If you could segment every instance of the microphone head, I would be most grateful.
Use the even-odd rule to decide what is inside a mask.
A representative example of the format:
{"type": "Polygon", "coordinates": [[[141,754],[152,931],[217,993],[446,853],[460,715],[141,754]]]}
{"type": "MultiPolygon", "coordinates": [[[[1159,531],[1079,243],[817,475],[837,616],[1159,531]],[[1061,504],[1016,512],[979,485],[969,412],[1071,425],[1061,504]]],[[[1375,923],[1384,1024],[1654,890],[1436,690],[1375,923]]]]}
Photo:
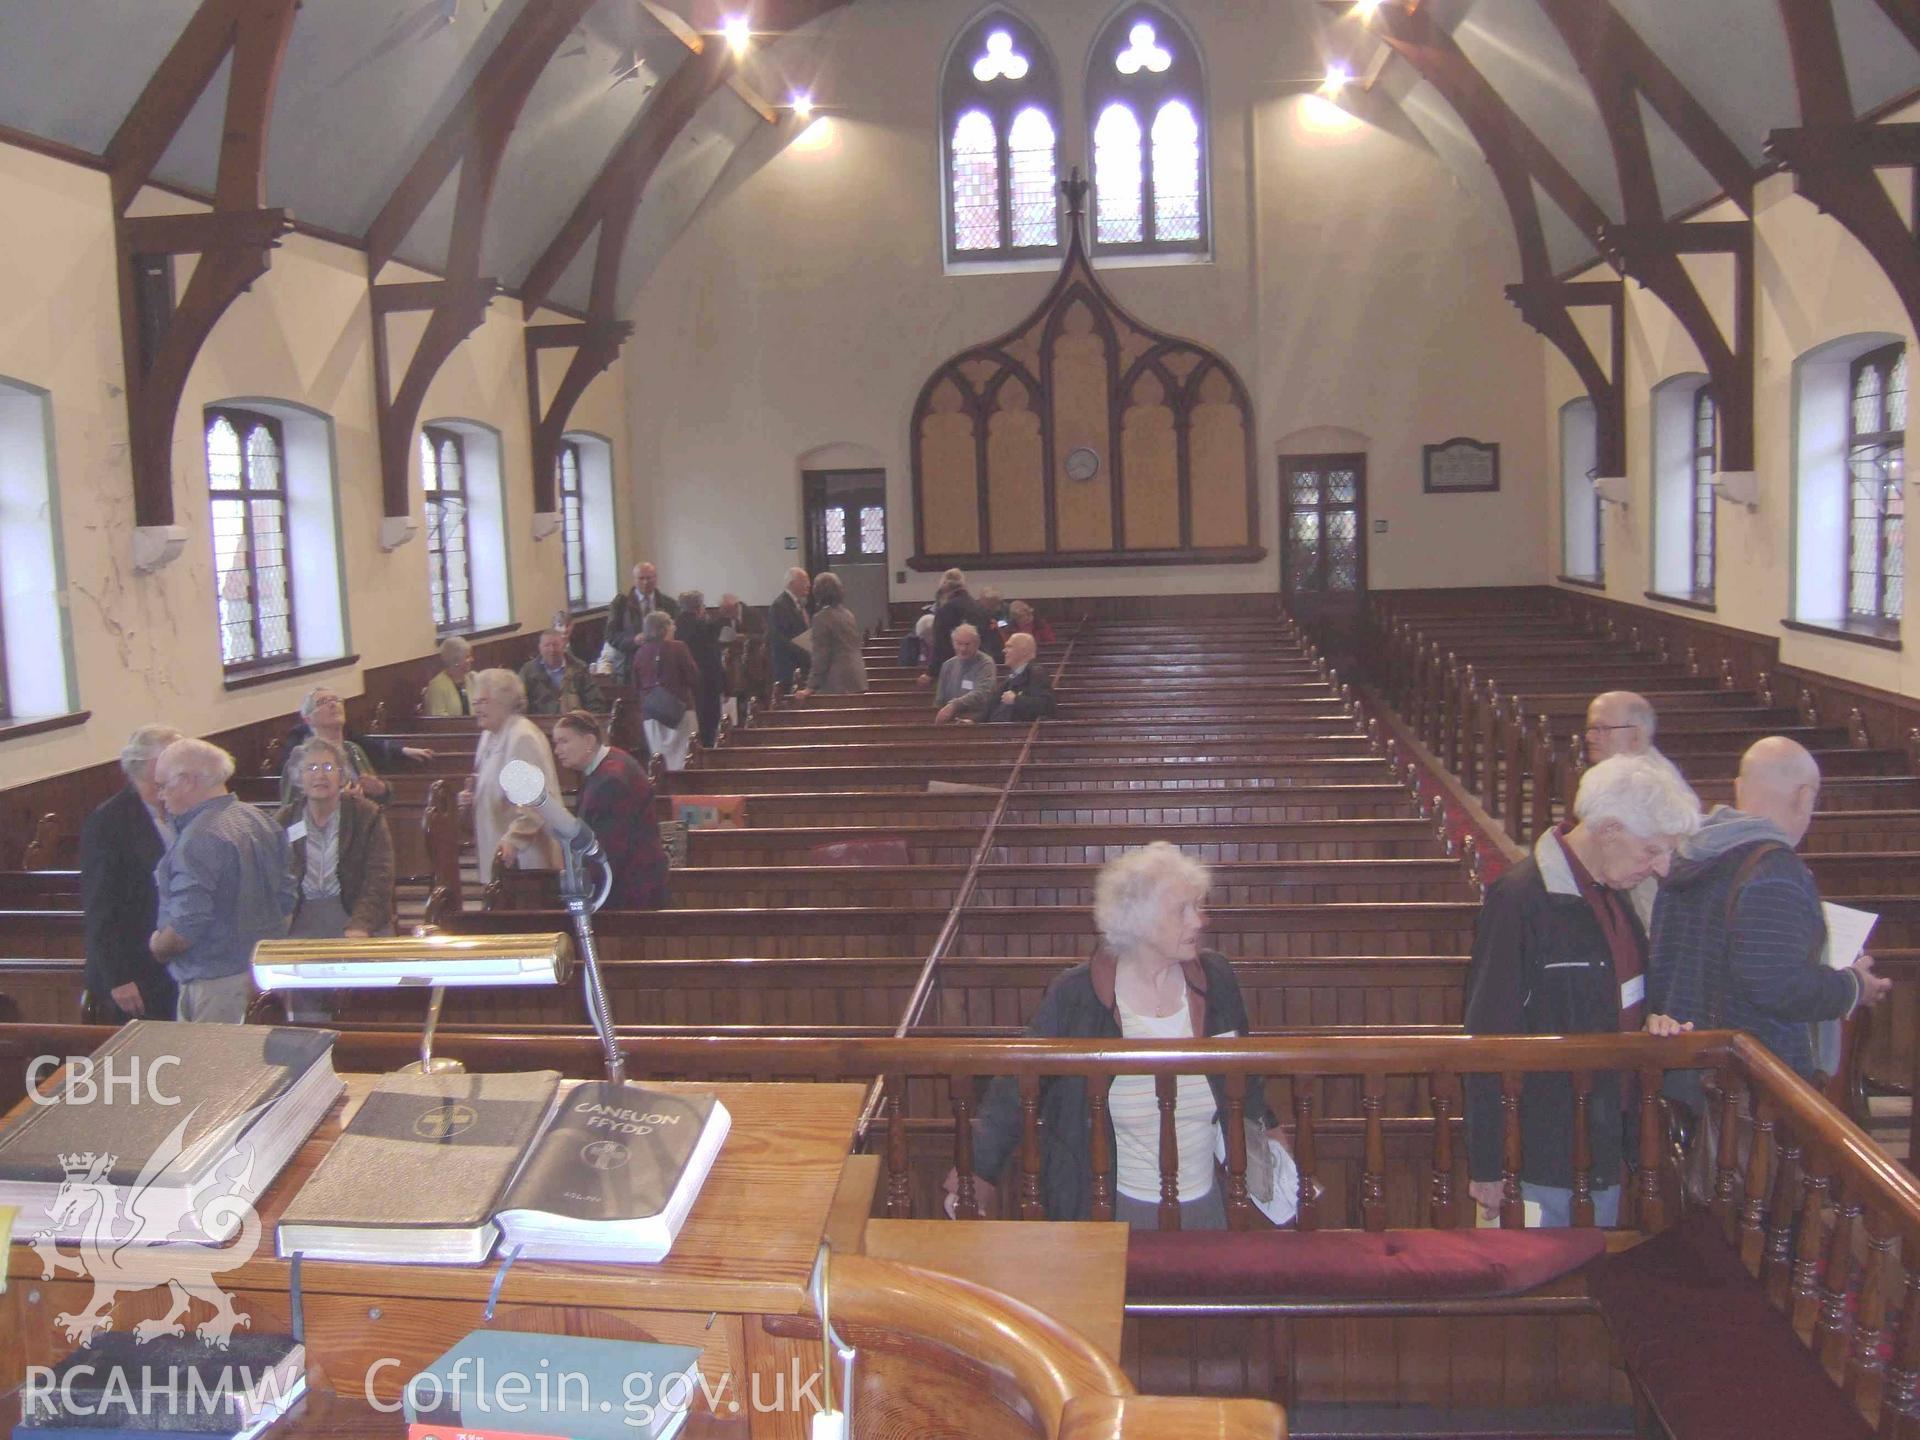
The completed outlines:
{"type": "Polygon", "coordinates": [[[507,762],[501,769],[499,779],[502,790],[511,803],[522,806],[538,806],[547,798],[545,777],[540,768],[526,761],[517,759],[507,762]]]}

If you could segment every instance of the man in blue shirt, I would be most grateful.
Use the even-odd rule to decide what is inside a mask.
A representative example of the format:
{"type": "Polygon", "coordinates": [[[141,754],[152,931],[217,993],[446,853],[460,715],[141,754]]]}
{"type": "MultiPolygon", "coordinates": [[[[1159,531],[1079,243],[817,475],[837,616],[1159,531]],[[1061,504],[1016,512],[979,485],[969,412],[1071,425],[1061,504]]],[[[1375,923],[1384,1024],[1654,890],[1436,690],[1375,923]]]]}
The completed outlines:
{"type": "Polygon", "coordinates": [[[189,738],[176,741],[161,753],[154,772],[162,802],[174,822],[175,837],[155,868],[159,915],[149,948],[179,985],[178,1018],[183,1021],[243,1023],[253,992],[250,965],[256,942],[285,936],[296,896],[285,831],[259,810],[238,800],[226,787],[236,765],[231,755],[206,741],[189,738]]]}

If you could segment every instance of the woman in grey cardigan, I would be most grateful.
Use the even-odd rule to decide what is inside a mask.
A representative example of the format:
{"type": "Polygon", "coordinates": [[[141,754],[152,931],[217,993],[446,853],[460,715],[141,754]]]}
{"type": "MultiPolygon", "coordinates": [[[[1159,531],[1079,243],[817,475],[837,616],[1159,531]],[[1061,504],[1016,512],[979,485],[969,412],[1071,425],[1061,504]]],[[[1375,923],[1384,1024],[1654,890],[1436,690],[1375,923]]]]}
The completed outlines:
{"type": "Polygon", "coordinates": [[[863,653],[864,639],[858,620],[844,602],[844,588],[838,577],[829,571],[817,576],[812,583],[812,594],[818,607],[809,627],[812,662],[809,687],[799,694],[865,694],[867,682],[863,653]]]}

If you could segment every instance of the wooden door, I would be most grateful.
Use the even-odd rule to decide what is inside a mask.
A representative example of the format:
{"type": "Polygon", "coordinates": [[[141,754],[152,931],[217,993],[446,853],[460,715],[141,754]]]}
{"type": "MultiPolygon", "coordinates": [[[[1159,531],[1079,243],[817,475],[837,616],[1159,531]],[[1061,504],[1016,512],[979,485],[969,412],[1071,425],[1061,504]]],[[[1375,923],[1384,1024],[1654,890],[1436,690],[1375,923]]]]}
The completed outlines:
{"type": "Polygon", "coordinates": [[[864,628],[875,628],[886,621],[888,534],[884,469],[803,471],[803,491],[807,570],[812,576],[831,569],[847,589],[846,601],[864,628]]]}
{"type": "Polygon", "coordinates": [[[1366,456],[1356,453],[1282,456],[1279,464],[1283,603],[1299,622],[1316,630],[1324,630],[1336,643],[1352,641],[1366,606],[1366,456]]]}

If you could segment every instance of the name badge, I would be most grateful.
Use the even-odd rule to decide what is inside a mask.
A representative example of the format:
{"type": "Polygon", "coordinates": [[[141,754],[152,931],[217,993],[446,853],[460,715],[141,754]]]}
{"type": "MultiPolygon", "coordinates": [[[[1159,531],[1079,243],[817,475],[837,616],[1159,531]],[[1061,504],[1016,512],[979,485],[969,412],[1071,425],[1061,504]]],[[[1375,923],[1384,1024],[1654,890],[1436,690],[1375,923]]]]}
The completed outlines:
{"type": "Polygon", "coordinates": [[[307,829],[304,819],[297,821],[287,829],[287,836],[289,843],[306,838],[307,829]]]}
{"type": "Polygon", "coordinates": [[[1628,1009],[1643,1002],[1645,998],[1646,986],[1645,975],[1640,975],[1621,983],[1621,1009],[1628,1009]]]}
{"type": "Polygon", "coordinates": [[[971,680],[962,680],[961,687],[963,691],[972,692],[975,688],[975,682],[971,680]]]}

